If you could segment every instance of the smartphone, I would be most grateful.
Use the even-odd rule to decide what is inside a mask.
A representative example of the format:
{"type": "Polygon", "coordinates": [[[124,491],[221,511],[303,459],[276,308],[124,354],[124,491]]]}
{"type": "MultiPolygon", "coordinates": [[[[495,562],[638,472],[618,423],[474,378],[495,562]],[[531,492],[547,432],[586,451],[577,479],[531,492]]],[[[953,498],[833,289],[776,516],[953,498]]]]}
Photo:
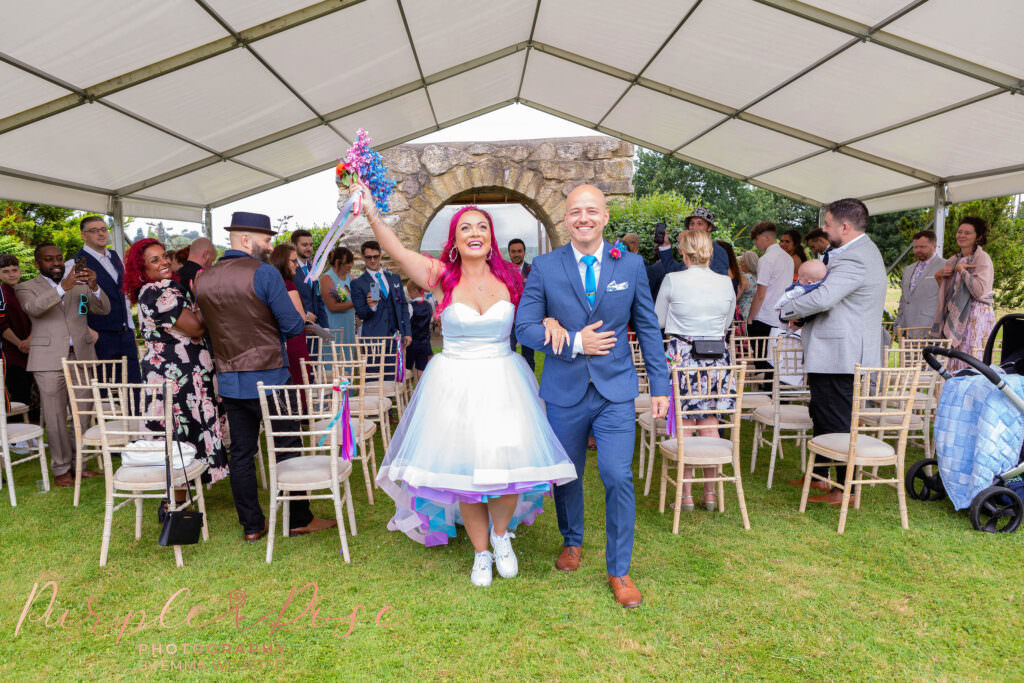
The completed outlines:
{"type": "Polygon", "coordinates": [[[374,278],[371,283],[370,293],[373,300],[375,303],[381,299],[380,285],[374,278]]]}
{"type": "Polygon", "coordinates": [[[659,246],[663,244],[664,242],[667,230],[665,223],[656,223],[655,226],[654,235],[654,239],[655,245],[659,246]]]}
{"type": "Polygon", "coordinates": [[[75,258],[75,264],[74,269],[76,273],[87,269],[86,259],[84,255],[80,255],[75,258]]]}

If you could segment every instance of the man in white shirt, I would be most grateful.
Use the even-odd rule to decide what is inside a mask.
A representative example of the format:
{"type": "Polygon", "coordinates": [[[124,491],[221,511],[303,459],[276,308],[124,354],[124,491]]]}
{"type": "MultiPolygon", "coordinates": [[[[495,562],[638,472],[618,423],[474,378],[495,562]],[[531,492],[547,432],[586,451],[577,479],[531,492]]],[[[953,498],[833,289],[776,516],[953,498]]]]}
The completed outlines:
{"type": "Polygon", "coordinates": [[[749,336],[767,337],[771,335],[772,329],[779,327],[781,323],[771,304],[779,299],[794,280],[794,261],[777,243],[777,228],[775,224],[766,221],[757,224],[750,230],[755,247],[763,253],[758,262],[757,286],[746,321],[749,336]]]}
{"type": "Polygon", "coordinates": [[[124,278],[124,267],[117,253],[107,248],[110,241],[109,228],[101,216],[92,215],[81,218],[80,229],[84,246],[74,257],[65,263],[65,272],[72,272],[77,262],[82,261],[95,275],[98,286],[106,295],[110,303],[110,311],[104,314],[98,314],[90,311],[87,317],[89,327],[96,336],[95,344],[97,359],[104,360],[127,358],[127,382],[142,383],[130,302],[121,290],[124,278]]]}

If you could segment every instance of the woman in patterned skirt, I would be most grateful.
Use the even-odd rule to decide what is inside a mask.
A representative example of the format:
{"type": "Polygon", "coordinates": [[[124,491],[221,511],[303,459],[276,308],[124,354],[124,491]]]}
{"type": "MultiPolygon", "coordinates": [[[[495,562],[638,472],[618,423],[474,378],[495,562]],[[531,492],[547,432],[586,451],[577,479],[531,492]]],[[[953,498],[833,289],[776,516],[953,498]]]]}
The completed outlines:
{"type": "MultiPolygon", "coordinates": [[[[142,239],[133,244],[125,258],[124,290],[133,303],[138,303],[138,316],[141,332],[146,344],[146,351],[141,361],[142,374],[148,384],[159,384],[169,378],[173,394],[174,438],[192,444],[197,449],[196,457],[206,460],[210,482],[216,482],[228,474],[226,459],[213,384],[214,369],[211,354],[204,341],[205,328],[200,313],[191,306],[185,293],[172,279],[171,264],[163,245],[155,239],[142,239]]],[[[149,428],[164,429],[160,421],[149,428]]]]}

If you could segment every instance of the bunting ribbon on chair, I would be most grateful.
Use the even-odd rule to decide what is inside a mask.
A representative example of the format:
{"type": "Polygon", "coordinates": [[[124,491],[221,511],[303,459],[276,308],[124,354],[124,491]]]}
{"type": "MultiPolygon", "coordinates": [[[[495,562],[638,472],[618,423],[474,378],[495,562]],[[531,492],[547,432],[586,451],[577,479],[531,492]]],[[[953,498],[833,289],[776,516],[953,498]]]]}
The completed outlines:
{"type": "MultiPolygon", "coordinates": [[[[675,416],[675,393],[670,387],[669,400],[669,404],[668,411],[666,415],[666,435],[670,438],[674,438],[676,433],[675,416]]],[[[670,353],[665,353],[668,362],[670,381],[673,373],[673,357],[670,353]]]]}
{"type": "Polygon", "coordinates": [[[394,339],[396,344],[396,358],[395,381],[400,383],[404,382],[406,373],[404,356],[405,354],[403,340],[400,331],[395,333],[394,339]]]}
{"type": "Polygon", "coordinates": [[[354,439],[352,434],[350,418],[350,410],[348,390],[351,382],[343,380],[333,386],[333,390],[342,392],[342,401],[340,409],[331,420],[325,433],[321,438],[318,445],[323,446],[329,433],[334,429],[339,420],[342,420],[341,433],[341,455],[343,460],[350,461],[354,458],[354,439]]]}

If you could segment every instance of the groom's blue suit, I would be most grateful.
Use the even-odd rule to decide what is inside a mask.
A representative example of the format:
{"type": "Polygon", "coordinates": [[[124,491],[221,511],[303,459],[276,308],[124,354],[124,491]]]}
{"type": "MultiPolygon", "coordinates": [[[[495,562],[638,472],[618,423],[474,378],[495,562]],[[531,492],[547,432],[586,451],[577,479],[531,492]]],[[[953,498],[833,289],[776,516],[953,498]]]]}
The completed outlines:
{"type": "Polygon", "coordinates": [[[609,244],[605,241],[600,262],[599,280],[593,307],[585,296],[579,263],[570,244],[535,259],[518,308],[515,330],[520,343],[546,353],[539,394],[546,401],[548,420],[576,468],[578,479],[554,490],[559,527],[566,546],[582,546],[584,511],[582,485],[588,436],[592,432],[597,443],[598,468],[606,493],[606,562],[609,575],[622,577],[629,572],[634,533],[635,501],[631,467],[635,433],[634,400],[638,394],[638,381],[627,336],[627,324],[631,323],[640,342],[653,396],[667,396],[670,390],[662,337],[653,307],[643,259],[623,249],[620,258],[612,258],[609,244]],[[609,354],[602,356],[572,355],[573,339],[583,327],[599,320],[604,322],[598,331],[613,330],[617,341],[609,354]],[[543,321],[545,317],[555,318],[570,334],[569,342],[558,355],[545,343],[543,321]]]}

